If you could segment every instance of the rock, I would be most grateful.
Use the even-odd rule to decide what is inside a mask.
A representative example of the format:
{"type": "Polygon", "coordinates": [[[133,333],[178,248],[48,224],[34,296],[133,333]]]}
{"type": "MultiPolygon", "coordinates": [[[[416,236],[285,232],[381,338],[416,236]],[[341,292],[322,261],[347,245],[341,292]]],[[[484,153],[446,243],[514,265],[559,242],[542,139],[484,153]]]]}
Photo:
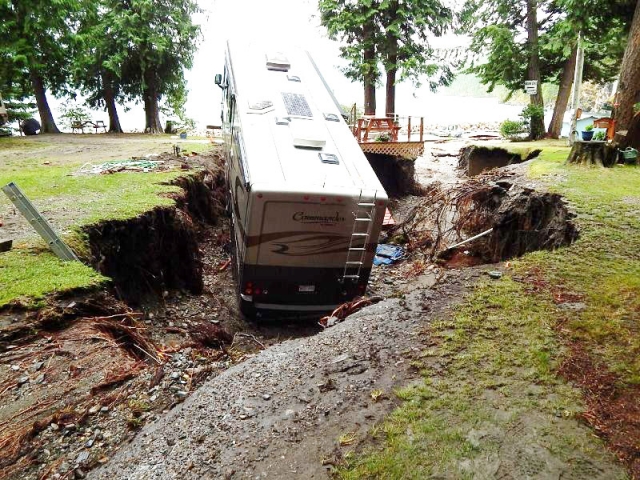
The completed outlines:
{"type": "Polygon", "coordinates": [[[188,392],[181,390],[180,390],[176,392],[176,395],[180,398],[186,398],[187,395],[188,397],[188,392]]]}
{"type": "Polygon", "coordinates": [[[35,380],[35,383],[40,384],[44,383],[45,379],[45,374],[43,373],[39,375],[38,375],[35,380]]]}
{"type": "Polygon", "coordinates": [[[262,396],[263,400],[267,401],[271,399],[271,395],[267,394],[263,394],[262,396]]]}
{"type": "Polygon", "coordinates": [[[50,426],[51,430],[56,431],[58,431],[59,430],[59,426],[55,423],[51,423],[50,426]]]}
{"type": "Polygon", "coordinates": [[[100,406],[99,405],[95,405],[91,407],[90,408],[88,413],[92,415],[95,414],[100,410],[100,406]]]}
{"type": "Polygon", "coordinates": [[[489,277],[493,279],[498,279],[502,278],[503,275],[502,272],[496,271],[491,271],[489,272],[488,273],[489,277]]]}
{"type": "Polygon", "coordinates": [[[44,365],[44,362],[34,362],[30,370],[34,373],[42,369],[44,365]]]}
{"type": "Polygon", "coordinates": [[[109,408],[105,406],[104,406],[100,408],[100,411],[103,413],[109,412],[109,408]]]}
{"type": "Polygon", "coordinates": [[[567,303],[563,303],[559,305],[559,308],[566,310],[576,311],[580,311],[584,310],[588,307],[585,303],[581,302],[569,302],[567,303]]]}
{"type": "Polygon", "coordinates": [[[75,424],[71,423],[69,424],[67,424],[64,426],[65,430],[69,431],[73,431],[76,430],[77,426],[75,424]]]}
{"type": "Polygon", "coordinates": [[[81,452],[80,452],[76,459],[76,464],[81,464],[85,462],[89,457],[89,452],[87,451],[83,451],[81,452]]]}
{"type": "Polygon", "coordinates": [[[172,372],[170,376],[172,380],[176,380],[181,377],[179,372],[172,372]]]}
{"type": "Polygon", "coordinates": [[[19,386],[20,386],[30,381],[28,376],[23,376],[19,378],[17,382],[19,386]]]}
{"type": "Polygon", "coordinates": [[[94,440],[93,439],[89,439],[85,444],[86,449],[87,448],[91,448],[93,446],[94,442],[94,440]]]}
{"type": "Polygon", "coordinates": [[[11,367],[10,367],[12,371],[20,371],[21,368],[17,365],[11,365],[11,367]]]}

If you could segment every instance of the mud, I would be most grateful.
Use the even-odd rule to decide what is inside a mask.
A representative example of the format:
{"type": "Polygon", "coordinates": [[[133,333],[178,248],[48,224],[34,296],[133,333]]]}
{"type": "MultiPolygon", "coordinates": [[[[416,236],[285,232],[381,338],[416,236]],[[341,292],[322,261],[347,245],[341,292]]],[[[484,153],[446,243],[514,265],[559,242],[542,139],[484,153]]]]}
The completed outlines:
{"type": "MultiPolygon", "coordinates": [[[[290,340],[268,349],[210,381],[178,409],[142,432],[131,446],[122,450],[105,467],[91,473],[90,478],[111,478],[117,476],[140,479],[157,478],[326,478],[333,466],[341,462],[345,449],[340,445],[339,437],[347,432],[357,440],[364,438],[369,427],[384,418],[398,403],[392,390],[419,377],[417,360],[425,341],[424,326],[460,299],[459,293],[483,273],[481,269],[443,278],[437,285],[430,274],[421,285],[411,282],[405,298],[390,299],[362,310],[338,325],[309,338],[290,340]],[[380,390],[380,397],[371,394],[380,390]]],[[[398,288],[388,285],[387,292],[398,288]]]]}
{"type": "Polygon", "coordinates": [[[468,176],[472,177],[493,169],[521,163],[536,158],[539,154],[541,150],[534,150],[524,158],[519,154],[510,152],[505,149],[496,147],[472,146],[468,146],[461,149],[458,168],[466,172],[468,176]]]}
{"type": "Polygon", "coordinates": [[[35,312],[13,307],[0,313],[0,477],[13,479],[78,478],[108,458],[144,424],[154,420],[183,401],[208,378],[242,362],[260,350],[293,337],[305,337],[321,330],[317,324],[276,321],[263,324],[247,323],[237,311],[234,285],[229,265],[229,223],[224,214],[224,181],[218,156],[195,158],[206,170],[190,173],[175,182],[185,191],[175,197],[177,207],[157,209],[128,222],[105,222],[89,235],[96,262],[116,266],[123,276],[115,279],[113,291],[69,294],[47,299],[49,306],[35,312]],[[136,311],[113,297],[123,291],[123,297],[141,304],[136,311]]]}

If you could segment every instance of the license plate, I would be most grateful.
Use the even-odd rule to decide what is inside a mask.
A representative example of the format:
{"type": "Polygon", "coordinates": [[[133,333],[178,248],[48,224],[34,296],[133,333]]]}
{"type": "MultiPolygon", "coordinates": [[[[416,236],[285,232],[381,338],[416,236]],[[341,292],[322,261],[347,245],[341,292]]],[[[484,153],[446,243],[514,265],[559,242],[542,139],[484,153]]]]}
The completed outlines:
{"type": "Polygon", "coordinates": [[[315,285],[299,285],[299,292],[302,293],[308,293],[315,292],[315,285]]]}

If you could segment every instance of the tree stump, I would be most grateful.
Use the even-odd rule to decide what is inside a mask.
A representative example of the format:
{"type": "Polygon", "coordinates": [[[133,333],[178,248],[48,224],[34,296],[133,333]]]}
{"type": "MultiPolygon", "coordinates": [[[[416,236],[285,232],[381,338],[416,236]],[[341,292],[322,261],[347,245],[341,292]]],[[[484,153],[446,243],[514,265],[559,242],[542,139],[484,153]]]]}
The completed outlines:
{"type": "Polygon", "coordinates": [[[603,141],[576,141],[573,146],[567,160],[568,164],[590,165],[594,165],[602,167],[612,167],[618,162],[618,150],[616,146],[610,145],[603,141]]]}

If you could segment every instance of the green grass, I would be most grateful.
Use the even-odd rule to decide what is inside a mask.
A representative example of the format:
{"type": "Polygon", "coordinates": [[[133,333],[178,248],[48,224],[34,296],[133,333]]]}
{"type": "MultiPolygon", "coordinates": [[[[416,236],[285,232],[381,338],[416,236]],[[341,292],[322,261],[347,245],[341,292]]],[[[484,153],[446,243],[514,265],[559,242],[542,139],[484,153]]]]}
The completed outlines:
{"type": "Polygon", "coordinates": [[[89,289],[105,284],[108,280],[89,267],[79,262],[63,262],[50,252],[36,248],[28,248],[22,247],[0,255],[0,307],[12,302],[31,308],[35,308],[41,305],[40,301],[47,295],[79,289],[89,289]]]}
{"type": "MultiPolygon", "coordinates": [[[[63,167],[52,167],[48,168],[0,169],[0,186],[12,182],[16,183],[27,196],[43,211],[73,211],[73,224],[80,225],[102,220],[131,218],[157,205],[172,205],[172,199],[160,196],[179,191],[177,187],[166,184],[185,173],[179,171],[160,173],[120,173],[108,175],[87,175],[73,176],[75,168],[63,167]]],[[[8,203],[8,199],[5,197],[0,201],[0,205],[8,203]]]]}
{"type": "MultiPolygon", "coordinates": [[[[542,155],[528,167],[530,176],[547,183],[550,189],[562,193],[577,211],[582,236],[574,245],[554,252],[535,252],[515,261],[510,274],[499,281],[484,281],[467,297],[450,318],[434,322],[429,332],[438,345],[423,353],[425,365],[423,384],[397,392],[404,402],[383,424],[371,433],[373,445],[357,455],[348,455],[346,463],[336,474],[341,478],[428,478],[432,475],[460,478],[483,477],[482,459],[491,458],[508,442],[483,441],[479,445],[469,440],[471,430],[491,425],[508,430],[521,420],[538,412],[569,418],[582,408],[580,392],[569,386],[555,375],[556,368],[566,354],[564,344],[577,340],[594,359],[604,361],[608,367],[619,375],[621,384],[638,384],[640,378],[640,167],[593,168],[572,167],[563,164],[570,150],[558,141],[503,145],[513,151],[543,148],[542,155]],[[562,292],[572,295],[587,306],[579,312],[564,310],[554,302],[554,296],[562,292]],[[447,366],[440,376],[428,368],[433,361],[447,366]],[[496,409],[507,412],[499,421],[495,418],[496,409]]],[[[544,444],[561,460],[573,464],[576,457],[582,455],[597,462],[611,460],[600,441],[573,422],[542,422],[527,431],[544,431],[544,444]]]]}
{"type": "Polygon", "coordinates": [[[577,450],[581,455],[597,460],[609,457],[602,450],[602,445],[583,430],[575,430],[555,418],[572,416],[581,409],[579,394],[554,376],[560,348],[551,327],[558,312],[554,303],[527,294],[526,286],[507,277],[499,281],[486,280],[480,284],[451,318],[434,322],[429,333],[439,346],[423,352],[424,381],[420,384],[396,392],[404,402],[372,434],[373,442],[379,444],[360,455],[352,456],[338,472],[340,478],[422,479],[440,475],[450,478],[482,478],[482,468],[474,463],[498,455],[505,444],[519,439],[508,437],[510,431],[517,432],[523,423],[536,422],[536,429],[544,432],[544,442],[552,445],[557,459],[570,463],[575,459],[577,450]],[[478,443],[473,441],[473,431],[484,430],[506,432],[506,439],[490,436],[478,443]],[[447,366],[444,372],[435,373],[430,367],[432,359],[447,366]],[[541,412],[546,415],[547,421],[537,419],[541,412]]]}
{"type": "MultiPolygon", "coordinates": [[[[66,144],[62,142],[47,150],[46,154],[36,148],[42,145],[52,147],[46,141],[21,138],[5,138],[0,140],[0,146],[15,147],[15,154],[5,155],[0,167],[0,186],[14,181],[34,203],[39,210],[56,225],[62,225],[61,234],[79,255],[87,256],[88,248],[81,227],[102,221],[127,219],[135,217],[158,206],[169,206],[175,204],[171,196],[181,190],[169,183],[185,173],[179,170],[155,173],[119,173],[107,175],[75,175],[84,162],[81,157],[65,155],[66,144]]],[[[38,251],[44,244],[28,229],[29,239],[14,247],[12,252],[0,255],[0,308],[12,302],[30,303],[27,299],[39,299],[49,293],[95,286],[105,280],[83,264],[58,262],[50,253],[38,251]]],[[[146,154],[150,149],[167,150],[171,147],[152,142],[167,141],[162,137],[131,136],[131,140],[146,154]]],[[[110,141],[102,136],[87,136],[83,138],[74,138],[71,147],[75,153],[85,145],[96,150],[95,142],[110,141]]],[[[210,149],[210,144],[192,144],[188,149],[200,152],[210,149]]],[[[0,197],[0,213],[5,208],[13,208],[3,193],[0,197]]],[[[112,159],[97,156],[91,160],[93,164],[112,159]]],[[[107,145],[104,152],[113,154],[107,145]]]]}

